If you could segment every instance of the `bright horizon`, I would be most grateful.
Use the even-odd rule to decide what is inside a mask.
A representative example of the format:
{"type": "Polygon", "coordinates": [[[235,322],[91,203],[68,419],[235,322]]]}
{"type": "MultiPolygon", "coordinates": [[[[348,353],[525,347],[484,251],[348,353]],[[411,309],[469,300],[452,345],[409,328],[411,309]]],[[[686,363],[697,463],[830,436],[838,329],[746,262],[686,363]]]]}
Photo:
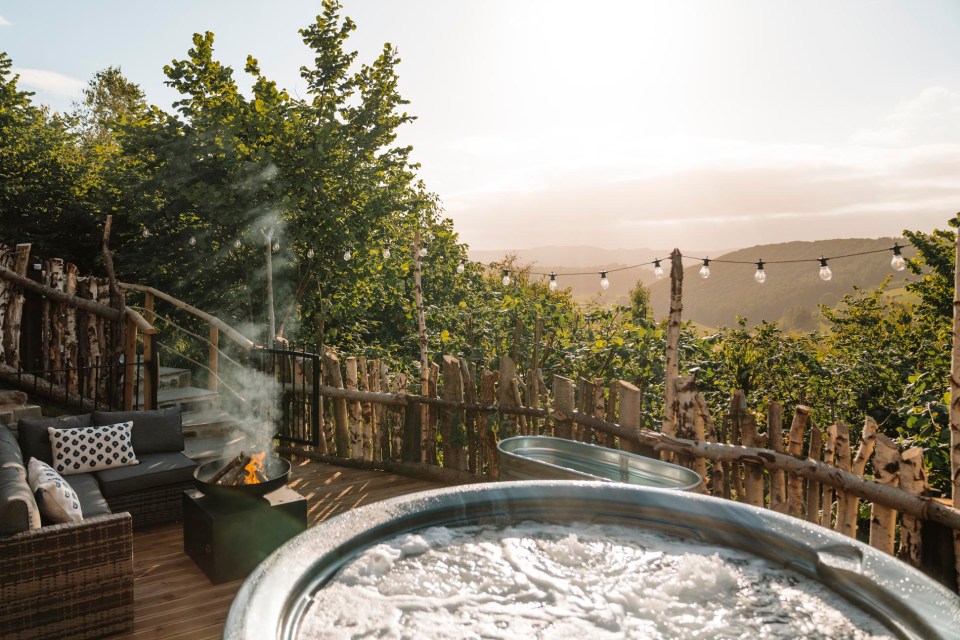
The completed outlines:
{"type": "MultiPolygon", "coordinates": [[[[903,229],[941,229],[960,208],[960,48],[960,6],[948,0],[827,3],[711,2],[616,2],[385,0],[346,1],[342,11],[359,25],[346,46],[359,52],[358,62],[372,62],[387,41],[400,50],[400,89],[417,121],[402,130],[399,142],[411,145],[427,188],[438,193],[461,238],[474,250],[589,245],[607,248],[674,247],[711,250],[765,243],[849,237],[898,236],[903,229]]],[[[169,111],[176,94],[164,85],[163,65],[186,56],[193,32],[214,31],[216,58],[231,66],[241,90],[250,84],[242,71],[247,53],[257,57],[265,75],[296,95],[305,95],[298,67],[313,62],[297,31],[313,22],[320,3],[174,2],[131,9],[129,3],[0,3],[0,49],[11,55],[22,88],[37,91],[34,100],[67,111],[95,72],[113,64],[144,90],[149,101],[169,111]]]]}

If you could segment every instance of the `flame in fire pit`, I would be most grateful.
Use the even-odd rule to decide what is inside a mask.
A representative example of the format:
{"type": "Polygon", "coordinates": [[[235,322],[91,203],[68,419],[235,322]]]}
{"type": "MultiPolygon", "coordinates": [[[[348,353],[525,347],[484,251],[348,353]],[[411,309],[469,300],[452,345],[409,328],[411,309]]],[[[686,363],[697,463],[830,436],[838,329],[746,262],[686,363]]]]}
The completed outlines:
{"type": "Polygon", "coordinates": [[[249,463],[244,468],[246,475],[244,480],[244,484],[257,484],[266,479],[263,462],[266,452],[262,452],[252,455],[249,463]]]}

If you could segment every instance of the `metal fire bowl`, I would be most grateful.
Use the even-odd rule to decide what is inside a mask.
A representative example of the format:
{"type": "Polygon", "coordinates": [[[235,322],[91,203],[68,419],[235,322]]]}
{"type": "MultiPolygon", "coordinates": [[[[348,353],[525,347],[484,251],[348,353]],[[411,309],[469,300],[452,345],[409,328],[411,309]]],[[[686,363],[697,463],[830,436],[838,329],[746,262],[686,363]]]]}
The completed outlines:
{"type": "Polygon", "coordinates": [[[213,484],[208,482],[220,469],[231,461],[233,457],[214,460],[198,466],[194,471],[194,481],[196,488],[206,495],[226,499],[249,498],[259,498],[286,485],[289,479],[291,466],[288,460],[275,456],[267,456],[264,460],[264,470],[269,479],[265,482],[248,485],[223,485],[213,484]]]}
{"type": "Polygon", "coordinates": [[[231,606],[223,636],[227,640],[294,639],[311,595],[323,588],[339,569],[365,549],[397,535],[439,525],[504,524],[523,520],[608,523],[666,532],[694,541],[734,548],[776,562],[832,589],[836,594],[867,612],[901,638],[924,640],[956,638],[960,622],[960,598],[918,570],[860,542],[805,521],[759,508],[698,494],[615,483],[552,480],[496,483],[460,486],[413,494],[351,510],[295,537],[262,562],[246,580],[231,606]]]}

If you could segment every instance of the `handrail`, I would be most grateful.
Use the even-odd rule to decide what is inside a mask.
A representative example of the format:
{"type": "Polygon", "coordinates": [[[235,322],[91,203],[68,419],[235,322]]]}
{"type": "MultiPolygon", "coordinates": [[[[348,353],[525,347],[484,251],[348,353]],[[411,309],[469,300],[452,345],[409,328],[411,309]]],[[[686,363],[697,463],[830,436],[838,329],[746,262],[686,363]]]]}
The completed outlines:
{"type": "Polygon", "coordinates": [[[218,318],[172,296],[149,286],[125,283],[120,282],[120,287],[127,290],[143,292],[165,301],[207,322],[221,331],[242,348],[250,351],[255,345],[253,341],[247,338],[218,318]]]}

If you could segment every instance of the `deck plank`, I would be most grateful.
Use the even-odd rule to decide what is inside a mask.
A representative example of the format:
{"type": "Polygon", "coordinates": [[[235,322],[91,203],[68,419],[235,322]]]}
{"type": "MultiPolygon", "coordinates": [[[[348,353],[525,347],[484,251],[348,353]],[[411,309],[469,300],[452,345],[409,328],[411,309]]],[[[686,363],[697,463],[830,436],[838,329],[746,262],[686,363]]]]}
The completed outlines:
{"type": "MultiPolygon", "coordinates": [[[[134,589],[135,625],[133,633],[110,636],[111,640],[131,638],[138,640],[215,640],[221,637],[228,610],[243,580],[236,580],[214,586],[203,573],[183,551],[182,525],[178,523],[156,527],[134,534],[134,589]]],[[[297,459],[292,465],[290,486],[308,499],[308,524],[313,527],[329,518],[354,508],[390,498],[444,486],[438,483],[412,479],[384,472],[352,469],[297,459]]]]}

